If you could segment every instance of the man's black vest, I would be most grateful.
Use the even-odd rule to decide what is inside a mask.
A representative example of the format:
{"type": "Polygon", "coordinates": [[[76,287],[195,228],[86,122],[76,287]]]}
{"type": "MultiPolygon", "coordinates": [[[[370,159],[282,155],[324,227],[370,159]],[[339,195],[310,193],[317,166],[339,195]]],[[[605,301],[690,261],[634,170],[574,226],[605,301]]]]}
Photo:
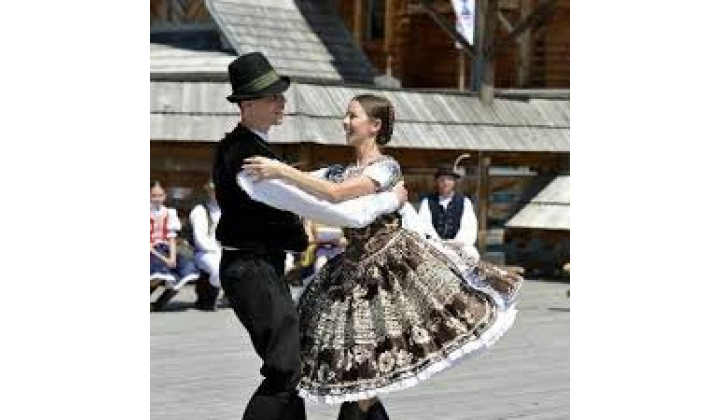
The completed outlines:
{"type": "Polygon", "coordinates": [[[432,216],[432,223],[438,235],[442,239],[454,239],[460,228],[462,215],[464,208],[464,196],[455,192],[446,209],[441,206],[439,202],[439,194],[434,194],[428,195],[427,199],[430,212],[432,216]]]}
{"type": "Polygon", "coordinates": [[[221,217],[216,230],[216,236],[221,245],[245,249],[257,249],[265,252],[302,251],[308,246],[308,239],[299,217],[292,213],[276,209],[251,199],[237,184],[236,175],[240,171],[245,159],[252,156],[261,156],[278,159],[263,139],[239,123],[236,128],[220,141],[216,149],[213,170],[213,180],[215,184],[217,201],[221,211],[221,217]]]}

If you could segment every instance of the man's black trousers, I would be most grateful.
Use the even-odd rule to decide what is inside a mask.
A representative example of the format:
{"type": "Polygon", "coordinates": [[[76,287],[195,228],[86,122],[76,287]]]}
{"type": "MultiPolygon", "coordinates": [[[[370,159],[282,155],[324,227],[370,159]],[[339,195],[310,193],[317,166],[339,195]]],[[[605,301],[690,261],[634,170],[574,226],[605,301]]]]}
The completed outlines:
{"type": "Polygon", "coordinates": [[[296,387],[300,379],[300,359],[298,315],[288,287],[283,277],[285,256],[284,252],[271,253],[251,251],[222,250],[220,278],[223,289],[235,313],[248,332],[255,350],[263,361],[260,373],[264,376],[264,380],[255,392],[247,405],[243,420],[306,420],[304,401],[297,394],[296,387]]]}

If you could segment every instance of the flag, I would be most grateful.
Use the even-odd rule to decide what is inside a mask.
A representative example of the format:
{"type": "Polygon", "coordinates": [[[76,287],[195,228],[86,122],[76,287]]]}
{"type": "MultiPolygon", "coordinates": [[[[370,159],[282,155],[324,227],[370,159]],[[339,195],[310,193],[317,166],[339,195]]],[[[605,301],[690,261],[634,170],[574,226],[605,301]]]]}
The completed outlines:
{"type": "MultiPolygon", "coordinates": [[[[473,44],[474,36],[475,14],[475,0],[452,0],[452,4],[456,15],[456,29],[467,41],[471,45],[473,44]]],[[[456,44],[456,48],[462,48],[457,42],[456,44]]]]}

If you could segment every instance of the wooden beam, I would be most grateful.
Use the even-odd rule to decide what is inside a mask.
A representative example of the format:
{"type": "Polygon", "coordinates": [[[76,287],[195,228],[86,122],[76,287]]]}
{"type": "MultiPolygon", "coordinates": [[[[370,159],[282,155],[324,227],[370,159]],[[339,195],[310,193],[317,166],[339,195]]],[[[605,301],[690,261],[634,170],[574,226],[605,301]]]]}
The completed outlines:
{"type": "Polygon", "coordinates": [[[465,56],[462,50],[457,49],[458,79],[458,90],[465,90],[465,66],[466,68],[465,60],[465,56]]]}
{"type": "Polygon", "coordinates": [[[360,46],[362,41],[362,0],[355,0],[353,7],[353,28],[352,26],[353,36],[357,44],[360,46]]]}
{"type": "Polygon", "coordinates": [[[485,8],[483,8],[484,19],[483,36],[483,41],[482,46],[484,54],[483,55],[483,72],[481,76],[480,96],[483,102],[491,104],[494,99],[494,83],[495,63],[494,56],[486,53],[494,42],[494,35],[496,31],[497,22],[497,18],[499,7],[499,0],[485,0],[485,8]]]}
{"type": "Polygon", "coordinates": [[[478,248],[481,255],[486,252],[487,238],[487,225],[489,201],[489,176],[488,171],[491,161],[490,157],[482,152],[478,152],[478,156],[476,173],[477,175],[477,187],[476,191],[477,197],[476,215],[478,222],[478,248]]]}
{"type": "MultiPolygon", "coordinates": [[[[518,59],[517,76],[518,86],[522,88],[529,86],[531,72],[532,58],[532,29],[525,30],[518,37],[518,59]]],[[[527,19],[531,12],[532,2],[534,0],[520,0],[520,21],[527,19]]]]}
{"type": "Polygon", "coordinates": [[[513,28],[512,24],[510,22],[504,15],[502,11],[498,10],[497,17],[499,22],[508,34],[512,32],[513,28]]]}
{"type": "Polygon", "coordinates": [[[471,56],[475,55],[475,50],[456,29],[453,25],[448,22],[427,0],[419,0],[419,7],[425,12],[456,42],[460,44],[465,52],[471,56]]]}
{"type": "Polygon", "coordinates": [[[511,32],[505,37],[490,45],[485,51],[486,56],[493,57],[500,51],[510,44],[514,42],[515,38],[529,28],[533,28],[541,25],[554,13],[556,0],[540,0],[534,10],[517,24],[511,32]]]}
{"type": "Polygon", "coordinates": [[[475,0],[475,20],[473,40],[473,56],[471,78],[470,84],[472,91],[479,92],[484,72],[484,65],[483,38],[484,33],[483,29],[485,20],[484,19],[484,12],[486,9],[485,0],[475,0]]]}
{"type": "Polygon", "coordinates": [[[384,50],[386,57],[385,75],[392,76],[392,66],[393,62],[392,49],[393,35],[394,7],[392,0],[385,0],[385,20],[384,24],[385,28],[384,50]]]}

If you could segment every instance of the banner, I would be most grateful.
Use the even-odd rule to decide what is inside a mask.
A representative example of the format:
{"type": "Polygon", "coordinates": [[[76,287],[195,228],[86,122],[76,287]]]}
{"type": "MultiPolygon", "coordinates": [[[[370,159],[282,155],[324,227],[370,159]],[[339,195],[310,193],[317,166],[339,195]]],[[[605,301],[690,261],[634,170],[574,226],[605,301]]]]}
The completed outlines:
{"type": "MultiPolygon", "coordinates": [[[[452,0],[452,4],[456,15],[456,28],[459,33],[464,36],[468,43],[472,46],[474,38],[475,12],[475,0],[452,0]]],[[[456,44],[456,48],[462,48],[457,42],[456,44]]]]}

